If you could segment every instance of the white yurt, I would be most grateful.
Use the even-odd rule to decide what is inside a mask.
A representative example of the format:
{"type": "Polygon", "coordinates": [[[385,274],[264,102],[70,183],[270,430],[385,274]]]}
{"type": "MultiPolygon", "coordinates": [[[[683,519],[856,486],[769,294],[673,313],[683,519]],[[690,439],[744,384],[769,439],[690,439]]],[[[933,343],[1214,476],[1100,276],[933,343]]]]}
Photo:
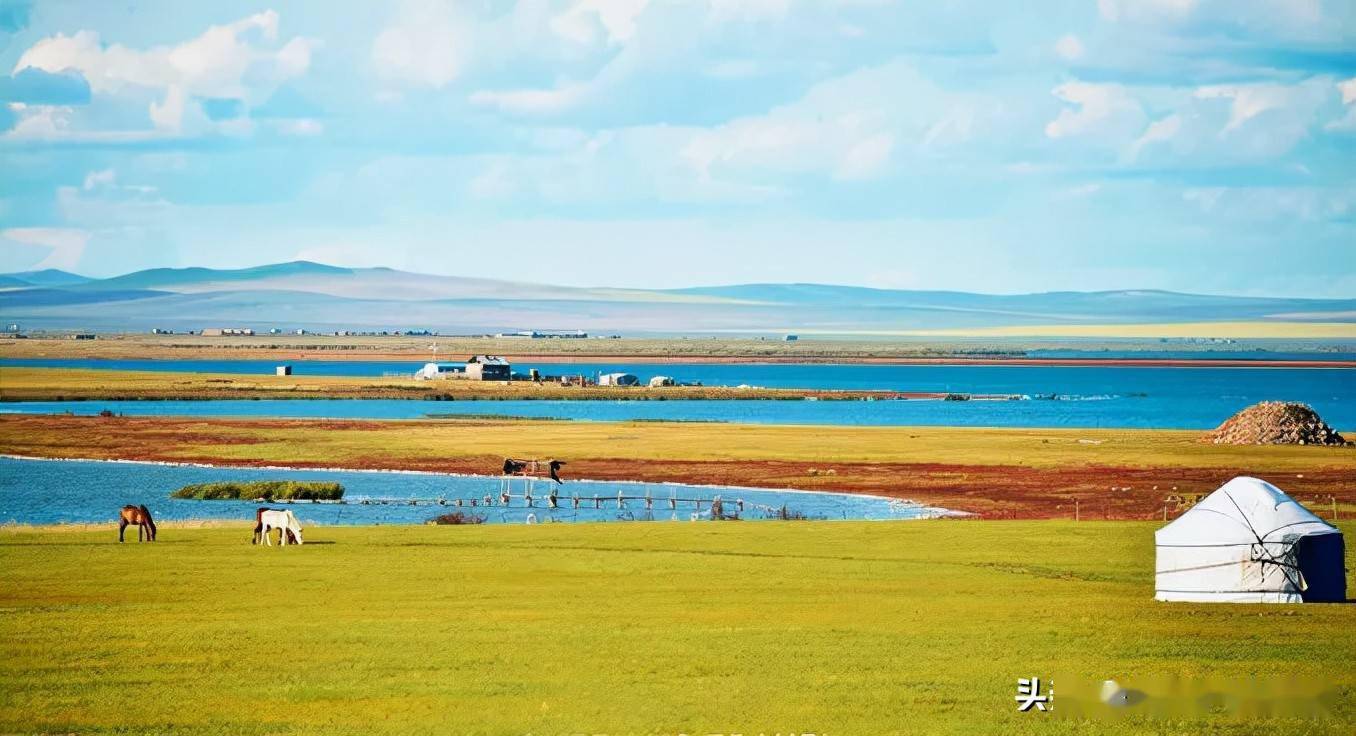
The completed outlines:
{"type": "Polygon", "coordinates": [[[1156,531],[1156,599],[1166,601],[1221,602],[1270,602],[1283,603],[1346,600],[1343,535],[1269,482],[1249,477],[1237,477],[1222,486],[1172,522],[1156,531]]]}

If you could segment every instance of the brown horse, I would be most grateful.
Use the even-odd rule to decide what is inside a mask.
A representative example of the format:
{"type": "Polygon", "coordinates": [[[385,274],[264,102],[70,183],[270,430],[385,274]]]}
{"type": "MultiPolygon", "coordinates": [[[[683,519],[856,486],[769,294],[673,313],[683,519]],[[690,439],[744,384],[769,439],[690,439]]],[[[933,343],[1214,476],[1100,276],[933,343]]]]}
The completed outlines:
{"type": "Polygon", "coordinates": [[[124,533],[126,526],[134,524],[138,526],[138,542],[142,541],[144,532],[145,541],[155,541],[157,529],[156,525],[149,511],[145,505],[134,506],[126,505],[121,509],[119,521],[119,541],[124,542],[124,533]]]}

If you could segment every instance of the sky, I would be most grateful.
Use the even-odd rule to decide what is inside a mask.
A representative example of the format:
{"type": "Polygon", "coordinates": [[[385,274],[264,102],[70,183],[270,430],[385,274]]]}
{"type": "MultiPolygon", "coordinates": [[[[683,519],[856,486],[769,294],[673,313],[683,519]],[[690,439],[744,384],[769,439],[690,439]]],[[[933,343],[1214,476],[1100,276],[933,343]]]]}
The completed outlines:
{"type": "Polygon", "coordinates": [[[566,0],[559,2],[101,2],[0,0],[0,272],[54,267],[100,277],[153,267],[242,267],[295,259],[569,285],[656,288],[753,282],[811,282],[1001,293],[1155,288],[1189,292],[1328,297],[1356,297],[1356,3],[1349,0],[1035,0],[1029,3],[748,0],[566,0]]]}

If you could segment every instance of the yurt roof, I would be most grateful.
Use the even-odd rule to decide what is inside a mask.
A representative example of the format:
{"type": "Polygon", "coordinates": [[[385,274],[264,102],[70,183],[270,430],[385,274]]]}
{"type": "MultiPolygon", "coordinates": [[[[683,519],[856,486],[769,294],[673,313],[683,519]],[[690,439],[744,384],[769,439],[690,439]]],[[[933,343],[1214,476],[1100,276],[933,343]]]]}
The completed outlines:
{"type": "Polygon", "coordinates": [[[1155,534],[1156,543],[1161,546],[1209,546],[1278,542],[1290,535],[1304,536],[1339,532],[1271,483],[1252,477],[1238,477],[1229,481],[1155,534]]]}

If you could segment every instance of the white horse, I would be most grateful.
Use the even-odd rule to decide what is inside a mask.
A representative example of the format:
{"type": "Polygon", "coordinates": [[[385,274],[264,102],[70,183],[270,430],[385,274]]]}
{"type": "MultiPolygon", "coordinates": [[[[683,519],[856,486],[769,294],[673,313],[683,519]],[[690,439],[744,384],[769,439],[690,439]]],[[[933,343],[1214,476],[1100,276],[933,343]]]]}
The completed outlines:
{"type": "Polygon", "coordinates": [[[273,529],[280,529],[280,545],[287,546],[289,535],[299,544],[303,544],[302,530],[297,519],[291,510],[263,510],[259,516],[259,521],[263,540],[266,545],[271,546],[271,539],[270,534],[273,529]]]}

